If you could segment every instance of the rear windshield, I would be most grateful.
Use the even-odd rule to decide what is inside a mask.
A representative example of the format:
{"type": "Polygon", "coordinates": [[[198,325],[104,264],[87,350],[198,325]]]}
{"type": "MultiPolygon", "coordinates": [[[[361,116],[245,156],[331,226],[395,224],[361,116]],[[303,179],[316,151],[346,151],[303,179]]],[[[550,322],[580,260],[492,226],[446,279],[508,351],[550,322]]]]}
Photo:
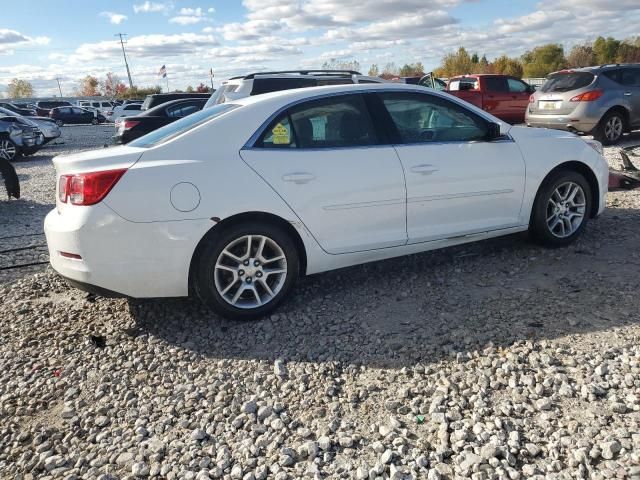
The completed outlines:
{"type": "Polygon", "coordinates": [[[231,104],[224,104],[214,106],[208,109],[201,110],[149,133],[127,144],[134,147],[149,148],[166,142],[189,130],[209,121],[229,111],[239,107],[239,105],[231,104]]]}
{"type": "Polygon", "coordinates": [[[541,92],[565,92],[583,88],[591,84],[595,78],[593,74],[589,72],[558,72],[550,75],[547,80],[540,89],[541,92]]]}

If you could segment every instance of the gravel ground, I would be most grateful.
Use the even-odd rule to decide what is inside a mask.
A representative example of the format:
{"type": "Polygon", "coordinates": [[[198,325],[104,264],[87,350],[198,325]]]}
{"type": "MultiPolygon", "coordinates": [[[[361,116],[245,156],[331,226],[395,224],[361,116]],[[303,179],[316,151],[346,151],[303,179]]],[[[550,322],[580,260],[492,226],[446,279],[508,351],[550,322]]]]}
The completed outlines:
{"type": "MultiPolygon", "coordinates": [[[[355,267],[303,279],[291,301],[268,320],[243,324],[219,319],[191,300],[126,301],[95,298],[69,288],[48,270],[0,279],[0,372],[0,478],[165,478],[169,479],[426,478],[516,479],[521,478],[640,478],[640,315],[638,311],[638,268],[640,264],[640,192],[609,193],[607,213],[590,224],[580,241],[565,249],[547,250],[534,246],[521,235],[355,267]]],[[[38,233],[53,196],[53,173],[44,150],[41,156],[18,165],[25,190],[25,200],[0,203],[0,219],[18,213],[1,234],[38,233]]],[[[68,138],[58,151],[83,148],[68,138]]],[[[81,127],[64,127],[66,133],[85,132],[81,127]]],[[[94,131],[107,138],[112,131],[100,127],[94,131]]],[[[607,156],[618,164],[615,149],[608,149],[607,156]]]]}

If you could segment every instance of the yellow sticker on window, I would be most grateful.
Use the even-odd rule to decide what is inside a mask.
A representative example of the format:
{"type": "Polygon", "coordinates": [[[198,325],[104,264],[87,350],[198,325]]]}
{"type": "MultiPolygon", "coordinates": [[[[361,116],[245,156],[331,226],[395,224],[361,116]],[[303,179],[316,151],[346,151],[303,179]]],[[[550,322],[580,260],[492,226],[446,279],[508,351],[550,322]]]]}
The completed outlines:
{"type": "Polygon", "coordinates": [[[273,136],[273,144],[290,144],[290,138],[288,129],[279,122],[272,130],[273,136]]]}

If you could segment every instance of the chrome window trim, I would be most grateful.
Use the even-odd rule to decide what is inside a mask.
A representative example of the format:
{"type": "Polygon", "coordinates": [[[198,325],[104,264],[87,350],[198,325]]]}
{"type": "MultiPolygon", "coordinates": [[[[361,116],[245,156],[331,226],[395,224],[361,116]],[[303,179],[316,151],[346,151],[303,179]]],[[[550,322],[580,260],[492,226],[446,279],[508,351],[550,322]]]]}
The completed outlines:
{"type": "Polygon", "coordinates": [[[497,139],[490,142],[481,140],[461,141],[456,140],[435,142],[418,142],[407,144],[396,144],[388,143],[376,145],[350,146],[322,148],[323,147],[313,148],[268,148],[256,146],[256,143],[272,122],[279,116],[289,109],[305,102],[327,98],[350,95],[363,95],[369,93],[377,94],[388,93],[413,93],[441,99],[445,101],[449,101],[466,110],[468,110],[473,114],[480,116],[487,122],[492,122],[492,120],[483,115],[470,110],[465,106],[459,102],[452,100],[440,95],[434,95],[428,91],[407,91],[395,89],[386,89],[367,90],[358,90],[354,92],[335,92],[311,96],[301,99],[296,100],[286,105],[281,107],[269,116],[260,126],[248,140],[240,150],[280,151],[279,152],[304,150],[305,151],[346,149],[363,148],[391,147],[413,145],[456,144],[481,143],[489,143],[513,141],[512,137],[508,134],[504,135],[497,139]]]}

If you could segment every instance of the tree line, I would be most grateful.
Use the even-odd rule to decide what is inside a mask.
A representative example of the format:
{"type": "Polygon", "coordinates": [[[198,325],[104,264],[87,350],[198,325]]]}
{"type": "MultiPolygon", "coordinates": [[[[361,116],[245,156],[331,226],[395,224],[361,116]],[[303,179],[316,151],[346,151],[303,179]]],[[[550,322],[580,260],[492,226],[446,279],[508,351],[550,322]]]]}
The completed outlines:
{"type": "MultiPolygon", "coordinates": [[[[439,66],[433,70],[437,77],[449,78],[457,75],[477,73],[492,73],[510,75],[518,77],[536,78],[545,77],[550,73],[565,68],[573,68],[607,64],[628,63],[640,63],[640,36],[622,40],[618,40],[611,37],[604,38],[600,36],[594,41],[576,45],[566,55],[563,45],[551,43],[538,46],[518,57],[500,56],[489,61],[485,54],[471,53],[462,46],[455,52],[444,55],[439,66]]],[[[398,77],[420,76],[426,73],[421,61],[397,67],[394,63],[388,63],[381,68],[376,64],[371,65],[367,75],[390,79],[398,77]]],[[[332,59],[323,64],[324,69],[340,69],[360,71],[360,64],[357,60],[343,61],[332,59]]]]}

